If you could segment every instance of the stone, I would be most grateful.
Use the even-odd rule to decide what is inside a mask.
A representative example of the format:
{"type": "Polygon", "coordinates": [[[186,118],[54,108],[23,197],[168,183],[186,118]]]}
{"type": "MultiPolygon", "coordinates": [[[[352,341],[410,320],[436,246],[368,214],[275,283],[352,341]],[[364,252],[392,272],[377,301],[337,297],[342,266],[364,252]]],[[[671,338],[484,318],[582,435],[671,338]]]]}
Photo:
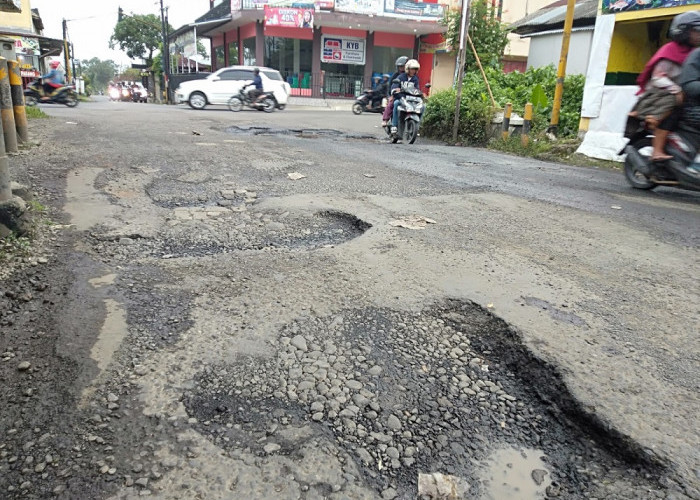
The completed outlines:
{"type": "Polygon", "coordinates": [[[356,452],[358,456],[365,464],[369,465],[373,463],[374,459],[370,453],[364,448],[358,448],[356,452]]]}
{"type": "Polygon", "coordinates": [[[114,394],[110,392],[107,396],[107,401],[112,402],[112,403],[118,401],[119,399],[119,397],[114,394]]]}
{"type": "Polygon", "coordinates": [[[386,500],[392,500],[398,496],[398,495],[397,491],[393,488],[388,488],[384,490],[383,490],[381,494],[383,499],[386,500]]]}
{"type": "Polygon", "coordinates": [[[0,233],[0,237],[8,236],[11,232],[21,236],[26,233],[29,226],[26,215],[26,203],[21,197],[14,197],[9,200],[4,201],[0,201],[0,225],[6,229],[0,233]]]}
{"type": "Polygon", "coordinates": [[[317,421],[322,421],[324,417],[324,413],[322,412],[317,412],[312,415],[312,420],[317,421]]]}
{"type": "Polygon", "coordinates": [[[383,370],[380,366],[376,365],[375,365],[368,370],[368,374],[372,376],[377,376],[381,374],[383,370]]]}
{"type": "Polygon", "coordinates": [[[460,500],[467,497],[467,493],[470,487],[468,483],[462,479],[455,476],[440,474],[442,473],[427,474],[419,473],[418,480],[418,496],[423,499],[436,500],[460,500]]]}
{"type": "Polygon", "coordinates": [[[547,471],[540,469],[534,469],[531,473],[531,477],[538,487],[539,486],[544,482],[544,479],[547,474],[547,471]]]}
{"type": "Polygon", "coordinates": [[[31,366],[30,362],[26,361],[22,361],[24,362],[20,362],[17,367],[17,370],[21,371],[25,371],[29,369],[31,366]]]}
{"type": "Polygon", "coordinates": [[[347,380],[345,384],[348,388],[355,390],[359,390],[362,389],[363,385],[361,382],[354,380],[347,380]]]}
{"type": "Polygon", "coordinates": [[[267,443],[269,444],[265,445],[263,449],[264,449],[265,453],[270,454],[279,451],[281,448],[281,446],[275,443],[267,443]]]}
{"type": "Polygon", "coordinates": [[[138,376],[142,376],[147,374],[148,373],[148,369],[143,365],[138,364],[134,366],[134,371],[138,376]]]}
{"type": "Polygon", "coordinates": [[[397,448],[393,447],[388,447],[386,451],[387,456],[393,459],[398,459],[399,457],[399,452],[397,448]]]}
{"type": "Polygon", "coordinates": [[[317,401],[312,403],[310,408],[312,412],[321,412],[324,410],[324,406],[323,403],[317,401]]]}
{"type": "Polygon", "coordinates": [[[141,477],[135,481],[135,484],[144,488],[147,487],[149,480],[147,477],[141,477]]]}
{"type": "Polygon", "coordinates": [[[290,343],[293,346],[299,350],[306,352],[308,351],[308,348],[306,340],[302,335],[295,335],[297,336],[293,337],[290,343]]]}
{"type": "Polygon", "coordinates": [[[391,429],[395,431],[397,431],[401,429],[402,425],[400,420],[393,414],[388,417],[387,422],[387,426],[391,429]]]}

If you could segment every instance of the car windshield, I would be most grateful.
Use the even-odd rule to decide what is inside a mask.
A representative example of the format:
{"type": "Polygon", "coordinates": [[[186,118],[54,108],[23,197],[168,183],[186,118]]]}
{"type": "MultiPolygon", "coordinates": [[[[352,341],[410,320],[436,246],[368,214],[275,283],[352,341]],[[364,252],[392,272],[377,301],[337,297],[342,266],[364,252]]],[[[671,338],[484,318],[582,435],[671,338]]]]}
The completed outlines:
{"type": "Polygon", "coordinates": [[[266,70],[268,71],[261,71],[271,80],[280,81],[284,81],[283,80],[279,72],[270,70],[266,70]]]}

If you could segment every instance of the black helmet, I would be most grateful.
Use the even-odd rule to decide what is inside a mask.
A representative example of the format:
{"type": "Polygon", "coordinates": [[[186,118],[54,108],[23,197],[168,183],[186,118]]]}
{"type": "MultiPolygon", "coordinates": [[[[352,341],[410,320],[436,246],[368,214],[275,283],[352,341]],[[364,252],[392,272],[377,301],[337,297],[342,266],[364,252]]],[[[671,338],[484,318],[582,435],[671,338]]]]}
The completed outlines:
{"type": "Polygon", "coordinates": [[[681,44],[688,45],[690,40],[690,32],[694,29],[700,29],[700,11],[690,11],[678,15],[674,18],[670,26],[669,33],[669,37],[674,41],[681,44]]]}
{"type": "Polygon", "coordinates": [[[256,73],[256,75],[260,73],[259,67],[258,69],[257,67],[253,69],[254,73],[255,75],[256,73]]]}
{"type": "Polygon", "coordinates": [[[397,68],[401,66],[405,66],[408,60],[408,57],[404,56],[402,56],[397,59],[395,64],[397,67],[397,68]]]}

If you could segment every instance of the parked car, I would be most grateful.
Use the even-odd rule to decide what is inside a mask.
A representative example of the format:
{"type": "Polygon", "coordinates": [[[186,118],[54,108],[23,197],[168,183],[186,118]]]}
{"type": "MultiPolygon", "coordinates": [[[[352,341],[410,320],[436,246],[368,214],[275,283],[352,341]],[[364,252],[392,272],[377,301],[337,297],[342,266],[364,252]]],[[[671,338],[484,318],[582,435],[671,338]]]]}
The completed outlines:
{"type": "MultiPolygon", "coordinates": [[[[231,97],[238,94],[243,86],[253,80],[253,66],[230,66],[219,70],[204,79],[193,80],[180,83],[175,92],[177,103],[187,103],[194,109],[203,109],[208,105],[226,105],[231,97]]],[[[263,81],[263,91],[273,93],[276,102],[277,108],[281,110],[286,106],[291,89],[288,83],[284,81],[279,71],[264,67],[259,67],[261,77],[263,81]]]]}

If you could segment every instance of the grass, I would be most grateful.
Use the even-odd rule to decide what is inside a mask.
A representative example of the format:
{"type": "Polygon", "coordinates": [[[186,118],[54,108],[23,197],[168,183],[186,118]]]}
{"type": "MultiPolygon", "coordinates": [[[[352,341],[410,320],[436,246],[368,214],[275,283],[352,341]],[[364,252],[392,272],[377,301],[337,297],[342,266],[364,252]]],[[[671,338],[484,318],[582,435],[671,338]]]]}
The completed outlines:
{"type": "Polygon", "coordinates": [[[575,152],[581,144],[581,139],[575,138],[552,140],[543,135],[531,136],[528,145],[524,146],[521,141],[521,136],[512,136],[505,140],[501,139],[490,141],[488,148],[521,156],[530,157],[544,161],[564,163],[576,166],[594,167],[614,169],[621,168],[617,162],[594,159],[575,152]]]}
{"type": "Polygon", "coordinates": [[[30,254],[31,246],[31,242],[29,238],[24,236],[19,237],[12,234],[4,238],[0,238],[0,262],[6,262],[16,257],[25,257],[30,254]]]}
{"type": "Polygon", "coordinates": [[[26,108],[25,106],[26,114],[28,119],[43,118],[48,118],[49,116],[36,106],[27,106],[26,108]]]}

